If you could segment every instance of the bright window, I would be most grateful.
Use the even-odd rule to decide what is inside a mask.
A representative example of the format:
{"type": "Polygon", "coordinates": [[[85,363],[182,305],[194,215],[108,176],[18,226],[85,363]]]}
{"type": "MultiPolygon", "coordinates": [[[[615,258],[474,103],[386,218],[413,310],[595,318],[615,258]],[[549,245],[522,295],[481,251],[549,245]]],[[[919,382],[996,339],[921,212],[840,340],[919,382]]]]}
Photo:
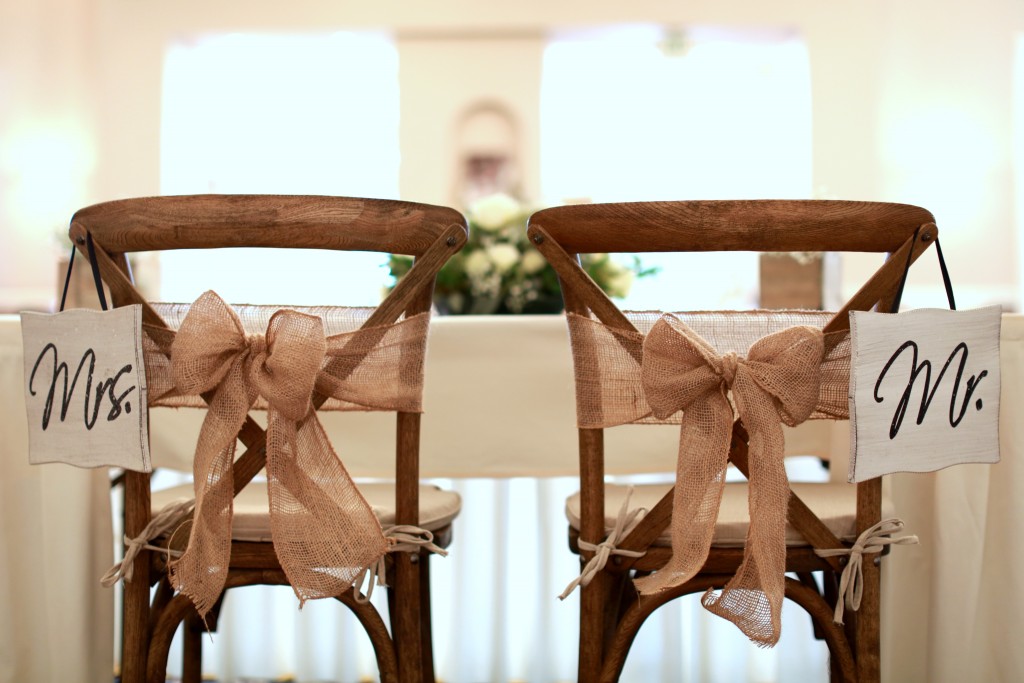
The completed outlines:
{"type": "MultiPolygon", "coordinates": [[[[707,199],[806,198],[812,193],[810,67],[804,42],[791,32],[691,29],[685,33],[641,26],[565,36],[551,43],[545,54],[541,107],[541,186],[547,202],[707,199]]],[[[686,292],[688,308],[748,307],[757,303],[757,262],[753,254],[707,254],[691,258],[650,254],[643,263],[665,266],[659,276],[638,281],[625,305],[631,308],[667,307],[663,294],[686,292]]]]}
{"type": "MultiPolygon", "coordinates": [[[[398,194],[399,144],[398,55],[389,37],[375,34],[339,33],[322,35],[224,35],[179,42],[169,49],[165,60],[161,141],[161,189],[164,194],[221,193],[313,194],[396,198],[398,194]]],[[[162,299],[191,302],[206,288],[215,288],[227,301],[261,303],[338,303],[338,291],[358,289],[355,299],[344,303],[376,304],[387,281],[386,256],[378,254],[337,254],[298,250],[263,250],[245,257],[209,252],[168,252],[161,256],[162,299]]]]}

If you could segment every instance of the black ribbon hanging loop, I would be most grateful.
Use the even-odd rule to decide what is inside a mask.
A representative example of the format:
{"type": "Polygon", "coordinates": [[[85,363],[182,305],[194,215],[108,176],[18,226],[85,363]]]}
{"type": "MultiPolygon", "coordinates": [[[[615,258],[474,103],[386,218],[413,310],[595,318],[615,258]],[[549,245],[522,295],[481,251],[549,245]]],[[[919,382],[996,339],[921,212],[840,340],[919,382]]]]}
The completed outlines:
{"type": "MultiPolygon", "coordinates": [[[[93,241],[90,233],[86,232],[86,244],[94,282],[102,310],[107,311],[108,307],[97,260],[93,241]]],[[[65,307],[67,294],[69,290],[73,266],[75,261],[76,253],[76,246],[72,244],[72,248],[66,275],[60,303],[59,312],[63,312],[65,307]]]]}
{"type": "MultiPolygon", "coordinates": [[[[935,244],[937,256],[949,307],[953,311],[957,310],[951,280],[941,248],[938,237],[935,237],[935,244]]],[[[912,243],[894,300],[891,312],[898,313],[900,308],[902,297],[912,261],[913,253],[913,248],[917,242],[921,228],[919,227],[915,232],[912,239],[912,243]]]]}

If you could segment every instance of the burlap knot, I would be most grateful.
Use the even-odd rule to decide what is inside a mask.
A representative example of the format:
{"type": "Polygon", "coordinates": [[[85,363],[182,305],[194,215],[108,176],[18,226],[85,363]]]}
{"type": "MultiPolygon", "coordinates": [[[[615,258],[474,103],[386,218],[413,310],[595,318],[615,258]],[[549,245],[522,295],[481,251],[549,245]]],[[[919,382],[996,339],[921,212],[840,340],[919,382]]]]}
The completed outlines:
{"type": "Polygon", "coordinates": [[[389,407],[388,388],[375,387],[376,393],[349,379],[383,332],[361,337],[365,330],[325,338],[323,323],[318,317],[287,310],[277,311],[271,318],[265,335],[247,336],[236,313],[213,292],[206,292],[192,305],[175,336],[171,350],[171,371],[177,390],[184,394],[212,394],[194,457],[195,514],[188,545],[183,555],[169,565],[172,584],[193,601],[202,616],[217,602],[226,578],[231,546],[233,489],[232,465],[237,433],[259,395],[269,404],[266,455],[271,524],[275,552],[300,601],[338,595],[353,585],[357,575],[385,554],[388,546],[375,513],[355,486],[331,444],[311,405],[314,389],[372,409],[389,407]],[[342,361],[342,373],[326,373],[325,356],[342,361]]]}
{"type": "Polygon", "coordinates": [[[734,414],[728,395],[731,390],[735,410],[749,433],[749,526],[742,564],[720,594],[707,590],[701,601],[707,609],[735,623],[756,644],[772,647],[778,640],[781,628],[780,612],[784,594],[785,534],[789,487],[783,463],[784,438],[780,423],[795,426],[809,417],[817,405],[824,343],[821,330],[811,327],[795,326],[761,338],[752,345],[745,358],[720,354],[676,316],[663,315],[644,339],[641,375],[646,400],[659,420],[683,410],[671,530],[672,558],[659,572],[635,580],[641,594],[651,594],[686,582],[700,570],[709,553],[724,486],[734,414]]]}

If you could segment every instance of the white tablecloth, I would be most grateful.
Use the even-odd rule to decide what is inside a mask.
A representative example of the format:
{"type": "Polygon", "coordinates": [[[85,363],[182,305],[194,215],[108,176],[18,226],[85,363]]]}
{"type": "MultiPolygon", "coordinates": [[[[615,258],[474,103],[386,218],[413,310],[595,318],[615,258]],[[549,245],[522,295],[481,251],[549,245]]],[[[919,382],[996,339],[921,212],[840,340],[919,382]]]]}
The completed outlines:
{"type": "MultiPolygon", "coordinates": [[[[567,327],[562,316],[452,316],[433,319],[428,347],[421,440],[421,472],[424,477],[496,477],[576,475],[578,469],[574,390],[567,327]]],[[[386,413],[339,412],[319,414],[335,448],[352,474],[364,477],[393,477],[394,419],[386,413]]],[[[671,426],[625,426],[606,431],[607,472],[624,474],[674,471],[679,428],[671,426]]],[[[189,471],[204,410],[157,408],[151,413],[151,441],[155,466],[189,471]]],[[[816,421],[787,432],[787,450],[792,454],[829,452],[838,449],[845,456],[848,430],[825,421],[816,421]]],[[[844,475],[847,467],[844,459],[834,470],[844,475]]]]}
{"type": "MultiPolygon", "coordinates": [[[[1024,375],[1024,316],[1004,316],[1002,336],[1001,463],[994,466],[965,466],[925,475],[892,476],[891,489],[898,510],[922,545],[897,547],[886,562],[883,591],[883,665],[889,681],[1011,680],[1024,674],[1024,653],[1014,636],[1024,627],[1024,585],[1020,577],[1024,548],[1017,542],[1024,517],[1019,492],[1024,489],[1024,467],[1019,456],[1024,442],[1024,429],[1016,418],[1024,404],[1020,380],[1024,375]]],[[[0,317],[0,435],[0,681],[106,681],[110,671],[113,593],[99,587],[97,580],[113,558],[106,473],[56,465],[33,467],[27,465],[20,331],[16,316],[0,317]]],[[[492,477],[570,475],[577,471],[571,369],[564,322],[558,317],[439,318],[433,328],[429,349],[422,450],[423,476],[492,477]]],[[[328,426],[338,452],[355,475],[389,476],[393,439],[393,426],[375,414],[328,417],[328,426]]],[[[678,430],[637,427],[609,430],[610,472],[631,472],[673,468],[678,430]]],[[[188,469],[200,411],[165,411],[152,415],[153,460],[159,465],[188,469]]],[[[823,444],[842,451],[845,433],[832,434],[818,423],[790,439],[790,452],[808,452],[823,444]]],[[[845,463],[836,463],[832,471],[845,474],[845,463]]]]}

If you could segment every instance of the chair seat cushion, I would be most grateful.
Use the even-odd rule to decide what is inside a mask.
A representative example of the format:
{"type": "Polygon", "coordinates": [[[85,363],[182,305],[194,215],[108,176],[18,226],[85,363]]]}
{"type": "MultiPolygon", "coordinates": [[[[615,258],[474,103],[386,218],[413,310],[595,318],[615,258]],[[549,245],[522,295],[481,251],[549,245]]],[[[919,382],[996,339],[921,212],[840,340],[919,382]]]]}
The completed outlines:
{"type": "MultiPolygon", "coordinates": [[[[267,484],[262,482],[252,482],[235,497],[232,531],[232,538],[238,541],[261,542],[271,542],[271,532],[267,484]]],[[[436,531],[450,524],[460,511],[461,499],[458,493],[441,489],[430,485],[420,485],[419,490],[420,513],[419,511],[420,527],[430,531],[436,531]]],[[[389,526],[395,524],[395,485],[390,483],[362,483],[357,486],[375,512],[382,526],[389,526]]],[[[168,504],[177,500],[193,498],[194,493],[191,483],[152,492],[152,507],[154,514],[168,504]]]]}
{"type": "MultiPolygon", "coordinates": [[[[792,483],[791,488],[837,537],[845,541],[855,541],[856,486],[841,482],[831,483],[792,483]]],[[[712,544],[717,547],[743,547],[749,525],[748,502],[748,485],[744,483],[728,483],[725,487],[712,544]]],[[[651,510],[670,488],[668,484],[636,485],[630,504],[630,509],[643,508],[651,510]]],[[[606,534],[612,530],[629,486],[610,484],[605,486],[605,518],[606,534]]],[[[566,513],[572,528],[580,529],[580,492],[567,498],[566,513]]],[[[808,545],[797,530],[787,525],[786,544],[793,547],[808,545]]],[[[882,503],[882,520],[894,516],[894,509],[889,498],[885,496],[882,503]]],[[[666,530],[654,545],[670,546],[670,529],[666,530]]]]}

